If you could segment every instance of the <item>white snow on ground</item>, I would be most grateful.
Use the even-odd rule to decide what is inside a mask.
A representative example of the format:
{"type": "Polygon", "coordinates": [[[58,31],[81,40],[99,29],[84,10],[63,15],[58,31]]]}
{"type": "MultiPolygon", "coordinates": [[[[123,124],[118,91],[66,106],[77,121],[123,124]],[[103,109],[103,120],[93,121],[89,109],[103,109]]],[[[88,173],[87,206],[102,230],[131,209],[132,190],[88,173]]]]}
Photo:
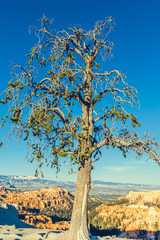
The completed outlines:
{"type": "Polygon", "coordinates": [[[7,226],[9,225],[2,226],[1,224],[0,229],[0,240],[36,240],[41,240],[46,239],[51,240],[49,239],[56,240],[60,232],[61,231],[54,231],[43,229],[24,228],[15,228],[15,226],[7,226]]]}
{"type": "MultiPolygon", "coordinates": [[[[7,226],[0,226],[0,240],[46,240],[57,240],[59,237],[59,233],[60,235],[61,231],[55,231],[44,229],[23,228],[16,228],[13,226],[9,226],[5,225],[7,226]]],[[[97,237],[93,236],[92,239],[93,240],[108,240],[106,239],[114,240],[118,240],[121,238],[109,237],[97,237]]]]}
{"type": "MultiPolygon", "coordinates": [[[[43,239],[52,240],[57,240],[62,232],[63,231],[56,231],[48,229],[40,229],[36,228],[33,226],[29,225],[18,219],[18,205],[13,205],[2,203],[0,203],[0,240],[45,240],[43,239]]],[[[121,238],[109,237],[98,237],[94,236],[93,235],[92,240],[104,240],[108,239],[117,240],[121,238]]]]}

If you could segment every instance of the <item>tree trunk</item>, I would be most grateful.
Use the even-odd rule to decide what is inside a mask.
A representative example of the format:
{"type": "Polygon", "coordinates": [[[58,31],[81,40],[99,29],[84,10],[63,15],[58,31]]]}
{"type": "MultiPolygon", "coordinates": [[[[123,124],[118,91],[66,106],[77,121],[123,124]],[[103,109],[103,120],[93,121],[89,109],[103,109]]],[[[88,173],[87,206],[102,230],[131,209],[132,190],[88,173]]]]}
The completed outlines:
{"type": "Polygon", "coordinates": [[[88,198],[90,187],[91,181],[90,177],[91,169],[91,160],[90,158],[84,162],[84,166],[80,166],[79,172],[78,173],[78,177],[76,187],[75,198],[72,215],[71,221],[71,225],[69,231],[69,239],[72,240],[81,240],[90,239],[90,235],[88,227],[88,198]]]}
{"type": "Polygon", "coordinates": [[[89,240],[91,239],[91,235],[89,231],[88,222],[88,197],[91,184],[91,154],[89,154],[89,151],[92,146],[91,138],[93,134],[93,107],[90,107],[90,99],[89,90],[91,87],[91,77],[87,72],[86,79],[86,83],[88,84],[85,89],[84,94],[84,99],[86,103],[82,105],[82,116],[83,122],[82,126],[86,127],[86,129],[82,131],[85,136],[84,141],[80,142],[81,144],[81,155],[79,159],[79,163],[78,176],[76,186],[75,198],[73,208],[71,220],[71,223],[69,231],[65,234],[63,236],[60,240],[89,240]]]}
{"type": "Polygon", "coordinates": [[[76,184],[76,188],[75,197],[72,214],[71,223],[69,231],[65,234],[59,239],[66,240],[84,240],[91,239],[90,236],[88,225],[88,198],[90,187],[91,180],[90,176],[91,170],[91,158],[88,158],[90,159],[84,161],[84,165],[79,167],[77,183],[76,184]]]}

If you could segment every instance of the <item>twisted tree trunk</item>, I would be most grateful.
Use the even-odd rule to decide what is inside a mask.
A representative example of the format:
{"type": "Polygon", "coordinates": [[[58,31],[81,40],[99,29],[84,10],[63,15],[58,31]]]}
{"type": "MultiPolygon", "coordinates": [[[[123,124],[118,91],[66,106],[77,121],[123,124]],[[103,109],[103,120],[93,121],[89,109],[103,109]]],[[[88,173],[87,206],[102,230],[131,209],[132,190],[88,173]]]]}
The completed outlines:
{"type": "Polygon", "coordinates": [[[84,161],[84,165],[80,165],[78,173],[78,177],[76,185],[75,199],[73,207],[71,222],[70,228],[68,232],[63,235],[63,236],[59,238],[62,240],[84,240],[91,239],[89,230],[88,225],[88,197],[90,188],[91,180],[90,176],[91,170],[91,158],[88,158],[90,159],[84,161]]]}
{"type": "Polygon", "coordinates": [[[88,227],[88,198],[90,187],[91,178],[90,180],[91,164],[91,159],[89,158],[86,162],[85,160],[84,166],[80,166],[76,187],[76,191],[75,198],[72,215],[71,221],[71,225],[69,231],[69,239],[72,240],[83,240],[90,239],[90,235],[88,227]]]}

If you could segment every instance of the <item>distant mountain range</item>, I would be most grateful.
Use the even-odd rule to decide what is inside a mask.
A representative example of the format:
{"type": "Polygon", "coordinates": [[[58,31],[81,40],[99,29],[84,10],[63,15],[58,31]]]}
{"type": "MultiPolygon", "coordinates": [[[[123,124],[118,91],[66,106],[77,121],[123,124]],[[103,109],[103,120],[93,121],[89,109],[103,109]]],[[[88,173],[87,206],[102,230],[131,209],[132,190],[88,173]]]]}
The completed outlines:
{"type": "MultiPolygon", "coordinates": [[[[58,187],[63,188],[70,192],[74,193],[75,189],[75,183],[73,182],[65,182],[49,180],[37,178],[29,176],[10,176],[0,175],[0,186],[3,186],[7,188],[18,190],[31,190],[45,188],[53,188],[58,187]]],[[[147,191],[160,190],[160,186],[152,185],[133,184],[127,183],[104,182],[102,182],[104,181],[94,180],[96,181],[92,181],[92,190],[90,191],[90,195],[93,196],[97,197],[97,196],[102,198],[105,200],[111,200],[115,199],[120,196],[123,196],[127,194],[131,191],[147,191]]]]}

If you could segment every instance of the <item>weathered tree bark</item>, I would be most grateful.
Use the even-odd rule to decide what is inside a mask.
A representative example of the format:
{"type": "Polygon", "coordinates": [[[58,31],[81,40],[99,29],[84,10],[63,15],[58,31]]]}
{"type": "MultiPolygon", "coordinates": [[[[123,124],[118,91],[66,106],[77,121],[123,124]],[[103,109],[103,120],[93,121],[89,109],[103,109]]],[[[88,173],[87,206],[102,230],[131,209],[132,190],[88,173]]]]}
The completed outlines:
{"type": "Polygon", "coordinates": [[[84,166],[80,166],[80,170],[79,170],[77,182],[76,187],[75,201],[74,202],[72,217],[71,221],[71,225],[69,231],[69,239],[72,240],[83,240],[90,239],[90,235],[88,227],[88,197],[90,188],[91,178],[90,180],[91,166],[91,159],[89,158],[88,160],[84,162],[84,166]]]}
{"type": "Polygon", "coordinates": [[[63,235],[58,239],[63,240],[84,240],[91,239],[88,224],[88,197],[90,188],[91,180],[90,176],[91,170],[91,158],[87,159],[85,159],[84,164],[83,166],[83,164],[79,166],[78,177],[76,186],[75,199],[73,207],[71,222],[70,228],[68,232],[63,235]]]}

